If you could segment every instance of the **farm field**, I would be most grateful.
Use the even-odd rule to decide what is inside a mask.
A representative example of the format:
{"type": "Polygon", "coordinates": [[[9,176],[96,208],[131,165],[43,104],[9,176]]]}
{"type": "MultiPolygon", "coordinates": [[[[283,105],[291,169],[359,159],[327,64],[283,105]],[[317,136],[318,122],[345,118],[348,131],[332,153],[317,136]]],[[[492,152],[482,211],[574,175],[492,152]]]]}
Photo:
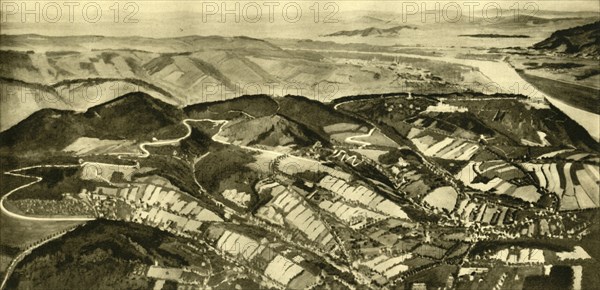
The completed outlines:
{"type": "Polygon", "coordinates": [[[515,210],[504,206],[489,206],[486,204],[478,203],[468,199],[463,199],[458,202],[458,205],[454,213],[460,220],[468,224],[471,223],[478,223],[494,225],[512,224],[514,221],[515,210]]]}
{"type": "MultiPolygon", "coordinates": [[[[407,265],[403,264],[403,262],[412,258],[414,256],[410,253],[399,255],[400,256],[391,257],[384,255],[378,256],[373,259],[362,262],[361,265],[367,267],[372,271],[381,275],[387,279],[390,279],[409,269],[407,265]]],[[[375,276],[375,280],[378,280],[377,276],[375,276]]]]}
{"type": "Polygon", "coordinates": [[[334,202],[328,200],[324,200],[319,203],[319,207],[333,214],[352,228],[354,229],[358,229],[370,222],[376,222],[387,217],[383,215],[358,206],[348,204],[348,203],[341,200],[337,200],[334,202]]]}
{"type": "Polygon", "coordinates": [[[450,212],[453,210],[457,201],[458,194],[455,189],[449,186],[441,187],[437,188],[426,195],[422,201],[436,208],[441,209],[445,209],[450,212]]]}
{"type": "Polygon", "coordinates": [[[81,137],[74,142],[63,149],[63,151],[72,153],[78,156],[92,155],[93,154],[97,155],[121,153],[130,154],[141,154],[134,141],[122,140],[102,140],[97,138],[81,137]]]}

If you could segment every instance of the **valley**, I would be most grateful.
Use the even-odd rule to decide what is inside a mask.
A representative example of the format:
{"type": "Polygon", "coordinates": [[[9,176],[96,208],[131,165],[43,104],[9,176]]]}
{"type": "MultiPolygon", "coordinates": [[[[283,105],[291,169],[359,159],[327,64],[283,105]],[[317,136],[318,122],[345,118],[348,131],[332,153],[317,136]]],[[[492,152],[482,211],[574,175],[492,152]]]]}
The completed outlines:
{"type": "MultiPolygon", "coordinates": [[[[480,160],[492,164],[499,158],[515,164],[512,154],[502,155],[506,148],[525,146],[518,140],[538,138],[536,129],[522,131],[535,134],[495,141],[496,125],[481,123],[489,131],[472,134],[459,133],[475,129],[471,126],[450,130],[446,126],[414,122],[413,117],[440,114],[463,114],[482,104],[476,100],[523,102],[517,97],[502,95],[492,98],[482,94],[432,96],[412,94],[392,94],[383,98],[368,96],[351,97],[329,105],[298,97],[272,98],[276,105],[272,116],[284,116],[288,120],[280,130],[262,129],[264,133],[240,135],[245,129],[241,124],[255,122],[253,105],[267,101],[267,97],[244,97],[183,110],[188,115],[202,116],[216,108],[228,108],[231,118],[218,120],[186,118],[176,109],[167,115],[177,116],[185,129],[181,136],[170,139],[155,139],[138,143],[137,153],[119,153],[120,146],[102,150],[102,154],[115,156],[119,163],[88,161],[75,165],[56,166],[48,164],[45,168],[79,168],[73,177],[92,182],[78,194],[58,195],[59,204],[74,199],[91,207],[93,218],[56,217],[57,212],[45,217],[17,213],[30,197],[11,197],[20,192],[28,192],[32,182],[4,195],[0,204],[3,213],[13,218],[48,222],[85,221],[91,219],[125,221],[157,227],[174,235],[198,240],[215,225],[245,223],[247,229],[233,233],[241,236],[235,240],[253,238],[252,228],[266,228],[272,234],[282,225],[298,229],[294,237],[276,234],[277,240],[319,255],[340,271],[353,273],[354,279],[366,279],[369,273],[342,262],[341,256],[359,260],[372,256],[352,249],[354,243],[348,234],[356,235],[358,230],[386,227],[385,223],[400,224],[403,229],[413,231],[416,236],[407,240],[387,234],[380,237],[374,233],[364,237],[374,245],[401,247],[391,253],[401,254],[429,244],[420,242],[436,231],[444,232],[459,225],[467,229],[458,240],[439,236],[434,244],[470,243],[492,239],[513,239],[552,235],[569,239],[571,230],[561,221],[553,218],[555,210],[572,210],[565,199],[547,186],[551,174],[529,181],[531,185],[523,185],[527,172],[519,168],[532,168],[528,161],[536,156],[520,158],[512,175],[501,169],[494,169],[508,187],[483,179],[484,187],[476,186],[460,172],[455,178],[441,166],[437,158],[453,160],[480,160]],[[389,115],[402,114],[407,130],[366,111],[381,104],[393,110],[377,110],[389,115]],[[331,111],[326,119],[306,119],[294,108],[302,103],[311,104],[315,113],[331,111]],[[380,151],[379,155],[395,148],[403,148],[397,160],[382,166],[381,157],[369,157],[368,151],[380,151]],[[205,163],[222,150],[229,150],[227,161],[234,167],[205,163]],[[165,158],[180,168],[162,177],[156,175],[164,165],[153,161],[165,158]],[[434,150],[413,138],[436,138],[441,132],[444,139],[434,150]],[[202,175],[205,170],[220,172],[221,180],[210,186],[202,175]],[[190,191],[177,186],[189,177],[194,176],[196,187],[190,191]],[[170,195],[182,191],[187,203],[180,204],[170,195]],[[318,137],[323,145],[293,142],[287,140],[313,140],[318,137]],[[340,158],[329,147],[348,152],[352,158],[340,158]],[[429,229],[428,222],[431,218],[442,222],[437,230],[429,229]],[[422,106],[436,101],[449,104],[449,110],[442,106],[422,106]],[[238,101],[250,105],[236,111],[238,101]],[[495,198],[480,201],[485,194],[494,194],[495,198]],[[487,186],[495,186],[499,192],[495,193],[487,186]],[[317,213],[316,209],[324,209],[330,213],[317,213]],[[477,150],[467,149],[469,141],[477,150]],[[456,134],[461,139],[448,139],[456,134]]],[[[412,257],[398,259],[398,266],[376,270],[384,276],[366,283],[382,283],[411,273],[412,257]]],[[[120,100],[155,103],[152,97],[139,93],[135,97],[127,95],[92,109],[102,115],[130,106],[120,100]]],[[[597,149],[591,147],[587,154],[579,154],[576,162],[590,174],[597,174],[597,149]]],[[[272,281],[273,285],[304,287],[315,273],[298,267],[301,278],[272,281]]],[[[570,146],[591,142],[579,139],[550,139],[546,146],[570,146]]],[[[436,261],[445,255],[423,256],[418,264],[436,268],[436,261]]],[[[225,250],[224,255],[247,255],[252,260],[256,250],[245,251],[248,242],[243,242],[241,252],[225,250]]],[[[22,173],[36,168],[28,167],[7,172],[16,176],[33,176],[22,173]]],[[[268,266],[256,273],[257,277],[273,278],[268,266]]],[[[465,175],[470,176],[483,174],[481,168],[465,175]]],[[[79,155],[85,159],[91,157],[94,150],[79,155]]],[[[285,256],[275,256],[275,264],[285,256]]],[[[585,188],[593,185],[586,180],[585,188]]],[[[334,273],[332,279],[342,279],[334,273]]],[[[547,107],[538,110],[557,110],[547,107]]]]}
{"type": "MultiPolygon", "coordinates": [[[[482,17],[450,23],[402,22],[407,15],[386,11],[340,11],[341,22],[315,26],[312,19],[278,25],[280,31],[257,36],[242,24],[227,24],[227,30],[210,23],[196,30],[215,29],[211,34],[184,34],[198,22],[180,26],[163,36],[158,36],[196,12],[164,12],[165,29],[147,29],[148,21],[130,26],[138,35],[57,35],[30,23],[21,27],[10,20],[0,35],[0,259],[1,289],[14,289],[422,289],[593,289],[599,284],[600,144],[600,118],[598,110],[598,14],[580,11],[545,11],[513,19],[508,11],[493,24],[482,17]]],[[[119,23],[104,24],[97,32],[103,31],[119,23]]]]}

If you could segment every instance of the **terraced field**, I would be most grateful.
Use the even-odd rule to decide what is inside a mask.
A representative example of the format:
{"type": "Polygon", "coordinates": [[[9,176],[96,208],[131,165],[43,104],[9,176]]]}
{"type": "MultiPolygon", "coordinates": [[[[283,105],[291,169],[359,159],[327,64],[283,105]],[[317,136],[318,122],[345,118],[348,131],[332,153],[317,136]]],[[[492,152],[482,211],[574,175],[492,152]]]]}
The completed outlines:
{"type": "Polygon", "coordinates": [[[323,200],[319,205],[319,207],[333,214],[352,228],[354,229],[358,229],[369,222],[379,221],[387,217],[386,216],[355,205],[351,205],[341,200],[339,200],[332,202],[328,200],[323,200]]]}
{"type": "Polygon", "coordinates": [[[424,155],[432,157],[453,160],[469,160],[476,154],[480,147],[476,144],[467,140],[448,137],[430,135],[426,133],[420,134],[424,131],[416,128],[412,128],[407,136],[424,155]]]}
{"type": "Polygon", "coordinates": [[[312,210],[308,204],[296,193],[288,189],[282,185],[277,185],[274,187],[270,188],[270,193],[273,198],[271,201],[258,210],[257,215],[262,218],[273,222],[277,224],[288,224],[298,229],[310,240],[318,244],[329,252],[337,246],[333,237],[328,228],[320,218],[318,214],[312,210]]]}
{"type": "Polygon", "coordinates": [[[560,200],[560,210],[567,210],[595,208],[600,207],[600,191],[598,183],[600,179],[600,171],[597,165],[568,162],[566,163],[547,163],[543,164],[535,163],[524,163],[523,166],[529,171],[533,172],[537,178],[540,186],[547,189],[548,191],[556,193],[560,200]]]}
{"type": "Polygon", "coordinates": [[[263,243],[256,239],[237,232],[216,227],[209,228],[210,236],[216,248],[233,257],[240,259],[246,263],[251,263],[256,266],[257,270],[261,271],[263,275],[271,279],[280,287],[282,286],[288,289],[304,289],[312,285],[316,282],[316,276],[297,263],[295,259],[293,260],[284,256],[275,249],[268,243],[263,243]]]}
{"type": "Polygon", "coordinates": [[[404,219],[409,219],[408,217],[401,207],[379,195],[364,186],[354,186],[350,185],[344,180],[328,175],[323,178],[319,183],[319,186],[332,192],[340,196],[346,200],[358,203],[368,207],[373,210],[389,216],[404,219]]]}
{"type": "Polygon", "coordinates": [[[494,160],[496,161],[476,162],[470,162],[455,176],[467,186],[485,192],[492,192],[501,195],[506,195],[521,199],[525,201],[532,202],[538,201],[541,196],[536,187],[530,184],[517,183],[514,180],[522,178],[525,176],[519,169],[501,160],[494,160]]]}

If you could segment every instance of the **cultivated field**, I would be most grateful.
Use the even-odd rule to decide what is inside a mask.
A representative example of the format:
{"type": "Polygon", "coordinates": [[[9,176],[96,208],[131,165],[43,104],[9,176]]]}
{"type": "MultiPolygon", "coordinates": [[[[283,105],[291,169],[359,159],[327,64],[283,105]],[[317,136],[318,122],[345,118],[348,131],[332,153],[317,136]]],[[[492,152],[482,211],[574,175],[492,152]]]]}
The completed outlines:
{"type": "Polygon", "coordinates": [[[450,212],[454,209],[457,199],[458,194],[455,189],[449,186],[445,187],[441,187],[434,190],[427,194],[423,201],[424,202],[436,208],[448,210],[450,212]]]}

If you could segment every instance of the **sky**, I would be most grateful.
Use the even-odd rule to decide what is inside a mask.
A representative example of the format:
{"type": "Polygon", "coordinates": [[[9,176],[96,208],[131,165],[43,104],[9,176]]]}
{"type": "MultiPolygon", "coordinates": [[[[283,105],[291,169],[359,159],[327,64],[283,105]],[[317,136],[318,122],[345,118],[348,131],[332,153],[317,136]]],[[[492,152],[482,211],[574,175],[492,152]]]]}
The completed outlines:
{"type": "MultiPolygon", "coordinates": [[[[437,1],[433,0],[415,1],[380,0],[376,1],[312,1],[231,1],[207,0],[203,1],[189,0],[161,1],[144,0],[138,1],[84,1],[77,3],[71,0],[63,1],[21,1],[1,0],[0,5],[2,16],[0,20],[1,34],[21,34],[30,33],[46,35],[101,35],[124,36],[135,35],[155,37],[163,37],[189,35],[244,35],[261,38],[298,36],[302,34],[309,38],[341,29],[351,29],[364,28],[359,25],[384,25],[364,22],[357,24],[356,19],[365,15],[387,13],[379,19],[397,19],[401,14],[410,15],[408,23],[412,20],[420,20],[423,10],[453,11],[460,9],[463,15],[468,15],[472,9],[474,17],[482,17],[482,12],[486,9],[492,11],[488,16],[493,18],[495,9],[502,8],[504,16],[511,15],[518,11],[519,15],[539,16],[537,12],[542,10],[594,12],[600,18],[600,1],[516,1],[512,0],[492,1],[437,1]]],[[[571,17],[565,14],[553,17],[571,17]]],[[[426,22],[412,21],[419,25],[426,22]]],[[[432,21],[433,17],[428,17],[426,21],[432,21]]],[[[454,15],[450,12],[450,19],[454,15]]]]}
{"type": "Polygon", "coordinates": [[[516,8],[517,5],[523,7],[529,3],[533,3],[542,10],[575,11],[599,11],[600,7],[599,1],[550,1],[546,0],[540,1],[513,1],[509,0],[495,1],[438,1],[434,0],[418,1],[407,1],[385,0],[378,1],[336,1],[350,10],[366,10],[389,11],[393,7],[401,7],[403,3],[419,3],[417,4],[425,3],[426,7],[434,7],[436,3],[440,3],[440,6],[448,5],[451,3],[456,3],[463,7],[467,7],[468,3],[479,3],[477,7],[481,8],[487,3],[497,3],[501,8],[506,9],[516,8]]]}
{"type": "MultiPolygon", "coordinates": [[[[365,1],[343,0],[334,1],[320,0],[313,0],[275,1],[271,0],[261,1],[210,0],[177,0],[171,1],[140,0],[136,1],[120,1],[120,12],[125,13],[131,11],[125,11],[124,3],[133,3],[137,8],[136,14],[151,14],[163,12],[188,11],[202,12],[203,7],[213,6],[222,7],[221,4],[233,8],[237,2],[242,7],[249,4],[256,4],[266,10],[271,2],[277,3],[277,7],[280,8],[287,4],[300,6],[305,14],[314,10],[318,1],[321,11],[325,10],[325,4],[330,3],[337,8],[339,12],[368,10],[373,11],[401,12],[402,8],[416,4],[419,6],[424,5],[428,8],[434,8],[437,2],[441,7],[460,7],[465,9],[473,5],[476,10],[485,6],[492,7],[500,7],[507,10],[518,8],[522,9],[526,6],[544,10],[571,11],[594,11],[600,14],[600,1],[561,1],[547,0],[525,1],[508,0],[486,1],[448,1],[426,0],[415,1],[409,0],[377,0],[365,1]]],[[[24,5],[29,8],[34,7],[35,3],[39,3],[42,8],[49,3],[55,3],[61,7],[63,14],[68,13],[67,3],[76,1],[17,1],[3,0],[0,9],[4,12],[13,9],[15,5],[20,8],[24,5]]],[[[103,1],[79,1],[79,5],[73,10],[77,14],[86,3],[98,5],[104,14],[109,14],[117,10],[113,0],[103,1]]],[[[54,7],[49,7],[47,12],[52,12],[54,7]]],[[[275,7],[275,11],[280,10],[275,7]]]]}
{"type": "MultiPolygon", "coordinates": [[[[334,3],[339,7],[340,11],[358,11],[362,10],[385,11],[397,11],[401,10],[402,5],[409,5],[413,3],[420,5],[423,3],[428,7],[434,7],[436,2],[443,6],[448,4],[455,3],[462,7],[467,7],[471,3],[477,3],[477,7],[482,7],[487,3],[497,3],[502,9],[513,9],[518,6],[523,7],[527,4],[532,3],[541,10],[576,11],[595,11],[600,13],[600,1],[593,0],[591,1],[557,1],[553,0],[519,1],[510,0],[490,1],[448,1],[426,0],[417,1],[405,0],[400,1],[396,0],[384,0],[356,1],[352,0],[332,1],[320,0],[321,5],[328,3],[334,3]]],[[[302,6],[311,6],[316,0],[272,1],[234,1],[230,0],[222,1],[197,1],[193,0],[163,1],[142,0],[136,2],[144,5],[146,11],[187,11],[191,8],[196,9],[201,6],[202,2],[209,3],[216,3],[220,4],[224,2],[245,4],[252,2],[262,5],[267,2],[277,2],[281,4],[292,2],[298,3],[302,6]]]]}

